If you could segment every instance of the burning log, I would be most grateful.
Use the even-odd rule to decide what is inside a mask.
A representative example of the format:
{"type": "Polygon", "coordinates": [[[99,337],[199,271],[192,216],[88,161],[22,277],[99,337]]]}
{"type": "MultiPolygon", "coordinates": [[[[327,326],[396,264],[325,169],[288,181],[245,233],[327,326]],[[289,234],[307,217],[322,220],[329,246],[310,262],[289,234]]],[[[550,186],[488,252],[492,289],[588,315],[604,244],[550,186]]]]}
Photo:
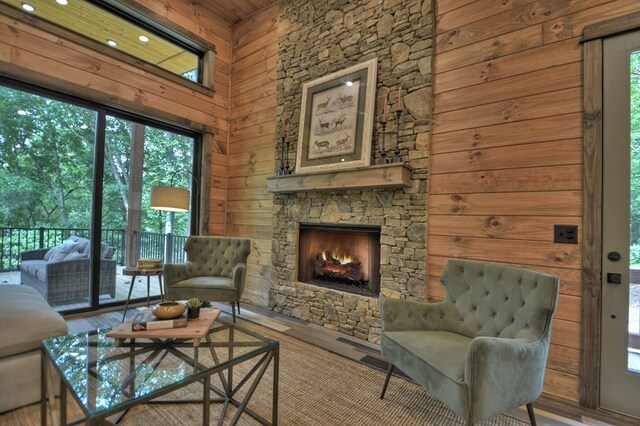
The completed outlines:
{"type": "Polygon", "coordinates": [[[351,282],[358,282],[362,280],[361,263],[356,257],[347,257],[343,259],[338,259],[331,253],[324,252],[320,253],[317,253],[314,259],[314,269],[316,277],[334,280],[343,280],[351,282]]]}

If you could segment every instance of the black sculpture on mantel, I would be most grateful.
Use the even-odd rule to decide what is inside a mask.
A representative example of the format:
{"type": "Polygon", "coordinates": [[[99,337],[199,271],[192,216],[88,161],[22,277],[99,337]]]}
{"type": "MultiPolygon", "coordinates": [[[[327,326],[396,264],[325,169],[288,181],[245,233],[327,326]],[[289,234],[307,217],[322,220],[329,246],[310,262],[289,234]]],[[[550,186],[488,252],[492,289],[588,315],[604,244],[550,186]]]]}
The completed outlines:
{"type": "Polygon", "coordinates": [[[402,111],[400,107],[401,103],[401,93],[399,90],[398,97],[398,106],[395,112],[395,122],[396,126],[395,133],[395,147],[393,151],[394,155],[392,158],[387,158],[387,153],[385,145],[385,138],[387,122],[388,105],[385,104],[380,120],[381,133],[380,158],[376,159],[376,164],[398,163],[403,161],[400,156],[399,139],[399,130],[400,118],[402,114],[402,111]]]}
{"type": "Polygon", "coordinates": [[[290,175],[291,173],[289,161],[289,147],[290,143],[287,138],[289,125],[282,124],[278,127],[281,135],[280,150],[280,166],[276,175],[281,176],[290,175]]]}
{"type": "Polygon", "coordinates": [[[380,157],[376,162],[376,164],[384,164],[388,163],[388,159],[386,157],[387,155],[385,147],[385,141],[386,125],[386,121],[381,121],[380,123],[382,131],[381,134],[381,138],[380,157]]]}
{"type": "Polygon", "coordinates": [[[395,114],[396,118],[396,145],[394,151],[394,156],[391,162],[394,163],[402,162],[402,160],[400,156],[399,141],[399,131],[400,117],[402,113],[402,109],[397,109],[395,114]]]}

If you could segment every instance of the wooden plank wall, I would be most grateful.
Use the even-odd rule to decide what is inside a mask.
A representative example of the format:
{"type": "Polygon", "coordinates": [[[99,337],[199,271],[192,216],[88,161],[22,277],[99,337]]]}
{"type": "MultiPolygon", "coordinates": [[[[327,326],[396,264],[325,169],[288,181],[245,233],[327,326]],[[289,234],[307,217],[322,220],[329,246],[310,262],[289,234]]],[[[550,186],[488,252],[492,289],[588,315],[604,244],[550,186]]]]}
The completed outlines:
{"type": "Polygon", "coordinates": [[[558,274],[561,279],[561,295],[553,326],[552,340],[544,392],[579,401],[581,255],[582,243],[571,245],[553,244],[553,224],[582,224],[582,54],[580,39],[585,25],[640,10],[638,0],[520,0],[507,2],[500,0],[436,0],[436,52],[434,72],[434,115],[431,158],[430,195],[428,205],[428,295],[434,301],[445,295],[438,278],[448,258],[454,257],[510,263],[558,274]]]}
{"type": "MultiPolygon", "coordinates": [[[[217,50],[214,79],[216,92],[213,98],[134,67],[21,22],[0,14],[0,72],[19,79],[139,113],[152,115],[187,125],[205,126],[215,130],[207,155],[214,163],[212,167],[215,181],[219,163],[226,164],[222,159],[225,155],[228,134],[229,80],[231,53],[231,24],[194,2],[183,0],[172,1],[170,6],[154,0],[137,0],[140,5],[213,43],[217,50]]],[[[214,211],[209,214],[208,232],[223,234],[224,214],[214,211]]],[[[211,189],[211,209],[223,202],[225,188],[212,182],[211,189]]]]}
{"type": "Polygon", "coordinates": [[[247,280],[243,297],[252,303],[267,307],[271,277],[272,211],[272,194],[267,191],[267,177],[275,174],[276,124],[276,71],[278,47],[278,6],[274,5],[259,12],[235,25],[233,32],[233,58],[231,74],[231,100],[230,123],[231,133],[229,145],[227,195],[227,235],[247,237],[252,240],[252,251],[249,259],[247,280]]]}

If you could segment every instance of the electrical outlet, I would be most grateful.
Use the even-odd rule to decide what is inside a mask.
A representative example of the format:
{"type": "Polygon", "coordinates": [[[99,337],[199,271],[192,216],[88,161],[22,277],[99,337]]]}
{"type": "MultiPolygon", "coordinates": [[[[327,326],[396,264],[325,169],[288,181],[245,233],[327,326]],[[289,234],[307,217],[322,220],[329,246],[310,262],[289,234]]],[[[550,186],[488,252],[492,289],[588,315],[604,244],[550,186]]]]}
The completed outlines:
{"type": "Polygon", "coordinates": [[[554,243],[573,244],[578,244],[578,225],[554,225],[554,243]]]}

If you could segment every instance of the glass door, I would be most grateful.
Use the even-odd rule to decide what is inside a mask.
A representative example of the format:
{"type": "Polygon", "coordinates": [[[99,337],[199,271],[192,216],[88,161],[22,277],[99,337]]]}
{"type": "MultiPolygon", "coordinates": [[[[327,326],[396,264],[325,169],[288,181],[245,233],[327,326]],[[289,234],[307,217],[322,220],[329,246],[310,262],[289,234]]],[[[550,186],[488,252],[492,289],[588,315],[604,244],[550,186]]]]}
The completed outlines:
{"type": "Polygon", "coordinates": [[[604,41],[603,62],[604,91],[603,106],[603,140],[604,144],[603,161],[603,263],[601,385],[601,407],[640,418],[640,407],[637,403],[637,396],[640,391],[640,154],[640,32],[609,38],[604,41]]]}
{"type": "Polygon", "coordinates": [[[97,110],[4,86],[0,86],[0,197],[3,201],[0,206],[0,284],[20,284],[32,287],[45,297],[51,306],[60,311],[87,308],[90,304],[91,251],[88,242],[91,234],[94,173],[93,160],[95,151],[97,110]]]}
{"type": "Polygon", "coordinates": [[[137,276],[130,270],[137,267],[140,259],[152,259],[162,263],[177,263],[185,261],[183,247],[190,230],[191,213],[156,210],[150,209],[150,193],[153,186],[172,186],[189,190],[190,195],[199,190],[196,184],[192,189],[195,142],[194,138],[156,127],[146,123],[138,122],[108,114],[106,121],[102,212],[101,221],[103,240],[109,247],[106,256],[101,259],[101,304],[130,300],[139,301],[160,298],[160,280],[156,277],[137,276]]]}

